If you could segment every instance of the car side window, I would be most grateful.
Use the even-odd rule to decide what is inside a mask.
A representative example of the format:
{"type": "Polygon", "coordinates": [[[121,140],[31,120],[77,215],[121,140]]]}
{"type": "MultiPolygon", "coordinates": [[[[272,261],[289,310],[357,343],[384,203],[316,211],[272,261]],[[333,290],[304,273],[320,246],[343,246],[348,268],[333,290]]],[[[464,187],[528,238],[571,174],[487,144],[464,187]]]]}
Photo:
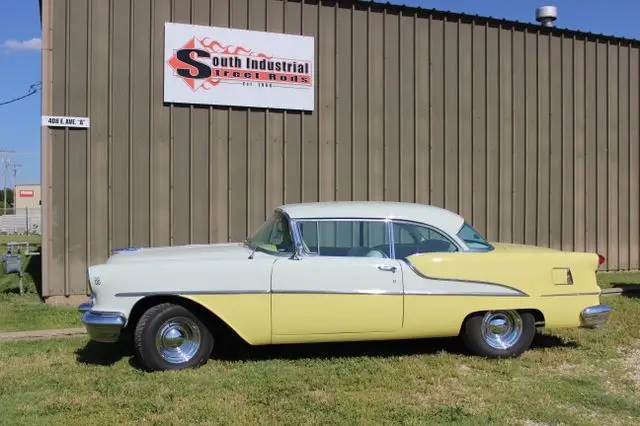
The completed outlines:
{"type": "Polygon", "coordinates": [[[287,218],[277,212],[273,214],[249,240],[251,244],[257,246],[263,250],[268,252],[279,253],[293,253],[293,243],[287,218]]]}
{"type": "Polygon", "coordinates": [[[395,257],[398,259],[405,259],[412,254],[442,252],[453,252],[458,251],[456,245],[439,230],[423,225],[404,222],[393,222],[394,245],[395,257]]]}
{"type": "Polygon", "coordinates": [[[323,220],[319,221],[299,221],[300,235],[310,253],[320,256],[376,257],[389,257],[390,247],[386,222],[370,220],[323,220]]]}

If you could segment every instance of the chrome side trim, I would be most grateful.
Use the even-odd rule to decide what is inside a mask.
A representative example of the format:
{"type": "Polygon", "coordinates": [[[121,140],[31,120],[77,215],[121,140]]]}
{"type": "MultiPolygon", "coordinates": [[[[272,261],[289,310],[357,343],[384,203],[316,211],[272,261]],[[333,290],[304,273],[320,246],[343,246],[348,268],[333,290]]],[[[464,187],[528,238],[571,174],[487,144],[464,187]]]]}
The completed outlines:
{"type": "Polygon", "coordinates": [[[586,296],[599,295],[602,293],[598,292],[584,292],[580,293],[569,293],[543,294],[539,297],[554,297],[573,296],[586,296]]]}
{"type": "Polygon", "coordinates": [[[589,328],[593,329],[602,327],[608,320],[610,315],[612,311],[611,307],[607,305],[596,305],[585,308],[580,314],[581,322],[581,326],[585,328],[589,328]]]}
{"type": "Polygon", "coordinates": [[[178,290],[173,291],[158,291],[136,292],[130,292],[116,293],[114,297],[137,297],[156,296],[173,295],[177,296],[182,295],[213,295],[236,294],[242,295],[243,294],[269,294],[270,290],[193,290],[195,291],[187,290],[182,291],[178,290]]]}
{"type": "Polygon", "coordinates": [[[400,291],[392,291],[377,289],[355,290],[319,290],[298,289],[294,290],[281,290],[263,291],[259,290],[201,291],[174,291],[144,292],[118,293],[115,297],[138,297],[171,295],[175,296],[194,295],[254,295],[258,294],[297,295],[311,295],[315,294],[320,295],[377,295],[400,296],[404,295],[411,296],[475,296],[522,297],[522,294],[517,293],[481,292],[457,292],[453,291],[441,292],[414,290],[404,292],[400,291]]]}
{"type": "Polygon", "coordinates": [[[417,270],[413,265],[406,261],[402,260],[403,264],[407,266],[410,270],[420,277],[427,280],[433,280],[449,282],[456,282],[476,284],[496,286],[518,293],[514,295],[508,294],[508,296],[529,297],[528,294],[516,288],[506,285],[498,283],[486,281],[480,281],[461,279],[442,278],[429,276],[426,275],[417,270]]]}

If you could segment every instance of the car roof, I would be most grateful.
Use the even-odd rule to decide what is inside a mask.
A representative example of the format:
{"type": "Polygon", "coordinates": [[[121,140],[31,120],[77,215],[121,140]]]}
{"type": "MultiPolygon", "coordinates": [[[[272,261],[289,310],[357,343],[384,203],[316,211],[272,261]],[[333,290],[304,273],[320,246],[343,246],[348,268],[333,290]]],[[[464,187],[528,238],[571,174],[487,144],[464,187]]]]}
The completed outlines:
{"type": "Polygon", "coordinates": [[[384,219],[399,219],[424,223],[437,227],[449,233],[455,234],[465,222],[463,217],[451,211],[435,206],[415,203],[384,201],[336,201],[332,202],[321,202],[299,203],[281,205],[278,209],[284,212],[293,219],[342,218],[384,219]]]}

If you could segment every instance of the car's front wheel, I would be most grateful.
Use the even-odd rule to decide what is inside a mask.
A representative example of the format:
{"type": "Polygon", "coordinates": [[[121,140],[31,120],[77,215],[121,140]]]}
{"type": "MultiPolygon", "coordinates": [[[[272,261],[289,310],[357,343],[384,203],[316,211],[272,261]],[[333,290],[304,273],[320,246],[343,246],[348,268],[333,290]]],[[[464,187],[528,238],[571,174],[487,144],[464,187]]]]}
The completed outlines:
{"type": "Polygon", "coordinates": [[[143,368],[150,371],[165,370],[175,370],[196,367],[206,363],[212,351],[214,343],[214,338],[207,326],[193,313],[184,307],[176,304],[164,303],[152,307],[143,314],[135,327],[134,338],[134,344],[136,357],[143,368]]]}
{"type": "Polygon", "coordinates": [[[490,311],[471,315],[463,324],[462,337],[469,350],[477,355],[490,358],[497,358],[518,357],[529,348],[534,338],[536,330],[535,319],[531,313],[510,310],[506,311],[490,311]]]}

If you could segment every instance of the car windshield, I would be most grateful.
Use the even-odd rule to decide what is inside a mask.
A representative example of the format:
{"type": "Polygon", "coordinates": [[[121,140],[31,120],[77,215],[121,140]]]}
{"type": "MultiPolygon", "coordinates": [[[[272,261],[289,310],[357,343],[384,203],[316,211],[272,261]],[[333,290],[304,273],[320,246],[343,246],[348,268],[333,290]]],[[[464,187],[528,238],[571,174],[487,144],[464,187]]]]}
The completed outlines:
{"type": "Polygon", "coordinates": [[[293,243],[291,237],[289,225],[287,218],[281,212],[274,212],[270,218],[250,237],[246,241],[247,245],[251,248],[274,254],[289,253],[293,253],[293,243]]]}
{"type": "Polygon", "coordinates": [[[493,246],[482,237],[470,224],[465,222],[457,234],[458,237],[465,242],[470,249],[474,251],[489,251],[493,249],[493,246]]]}

